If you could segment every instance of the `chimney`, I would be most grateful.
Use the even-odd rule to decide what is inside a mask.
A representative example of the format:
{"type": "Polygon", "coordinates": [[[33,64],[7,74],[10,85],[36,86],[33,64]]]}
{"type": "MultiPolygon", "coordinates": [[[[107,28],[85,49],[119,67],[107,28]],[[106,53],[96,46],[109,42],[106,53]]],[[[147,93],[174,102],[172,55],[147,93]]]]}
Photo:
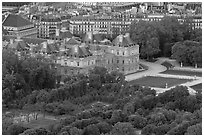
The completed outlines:
{"type": "Polygon", "coordinates": [[[126,37],[128,38],[130,35],[129,33],[126,33],[125,36],[126,37]]]}
{"type": "Polygon", "coordinates": [[[47,42],[43,42],[43,48],[45,48],[46,50],[47,46],[47,42]]]}
{"type": "Polygon", "coordinates": [[[13,39],[10,39],[10,44],[13,44],[13,39]]]}
{"type": "Polygon", "coordinates": [[[90,40],[92,40],[92,33],[91,32],[87,32],[88,38],[90,40]]]}
{"type": "Polygon", "coordinates": [[[56,29],[56,36],[59,36],[60,32],[60,30],[58,29],[56,29]]]}
{"type": "Polygon", "coordinates": [[[122,43],[123,39],[123,35],[119,35],[119,42],[122,43]]]}

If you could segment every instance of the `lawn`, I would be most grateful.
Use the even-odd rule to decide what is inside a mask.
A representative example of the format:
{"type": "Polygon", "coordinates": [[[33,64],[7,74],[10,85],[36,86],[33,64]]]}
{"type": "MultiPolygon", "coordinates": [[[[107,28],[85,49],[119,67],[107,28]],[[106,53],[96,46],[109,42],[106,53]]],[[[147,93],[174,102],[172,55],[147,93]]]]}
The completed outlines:
{"type": "Polygon", "coordinates": [[[192,76],[196,76],[194,75],[201,77],[202,77],[202,73],[201,72],[189,71],[173,70],[167,70],[163,72],[160,73],[165,74],[178,75],[192,76]]]}
{"type": "Polygon", "coordinates": [[[188,81],[192,81],[188,79],[178,79],[172,78],[156,77],[148,76],[146,77],[145,77],[128,82],[131,84],[137,84],[143,86],[155,87],[164,88],[166,87],[166,82],[168,86],[168,88],[173,86],[188,82],[188,81]]]}
{"type": "Polygon", "coordinates": [[[198,92],[202,92],[202,83],[198,84],[190,87],[192,88],[198,92]]]}
{"type": "Polygon", "coordinates": [[[34,128],[41,128],[39,127],[46,128],[46,130],[49,126],[49,125],[58,123],[60,121],[56,120],[48,119],[41,117],[39,118],[37,119],[39,120],[33,120],[28,123],[22,123],[25,127],[34,128]]]}

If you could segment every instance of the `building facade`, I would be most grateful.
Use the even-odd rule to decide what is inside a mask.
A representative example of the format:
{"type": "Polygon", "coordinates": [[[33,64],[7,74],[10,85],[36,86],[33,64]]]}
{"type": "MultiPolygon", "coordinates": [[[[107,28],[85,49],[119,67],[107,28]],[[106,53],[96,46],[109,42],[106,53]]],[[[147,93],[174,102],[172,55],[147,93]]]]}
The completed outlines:
{"type": "Polygon", "coordinates": [[[23,37],[29,37],[36,38],[37,36],[37,28],[35,28],[34,24],[18,15],[10,14],[3,20],[3,21],[2,25],[4,30],[5,30],[9,33],[7,35],[23,37]]]}
{"type": "Polygon", "coordinates": [[[87,33],[82,43],[72,38],[67,41],[62,51],[58,57],[57,62],[61,71],[61,75],[75,74],[82,73],[88,74],[90,69],[96,66],[105,67],[109,72],[114,71],[118,71],[124,74],[127,74],[137,72],[139,69],[139,45],[136,44],[132,42],[129,36],[129,34],[124,35],[120,35],[114,39],[112,43],[108,40],[97,41],[95,38],[96,38],[93,33],[87,33]]]}
{"type": "MultiPolygon", "coordinates": [[[[129,27],[132,21],[137,21],[141,20],[148,21],[159,21],[163,19],[166,15],[158,14],[151,14],[143,16],[139,16],[135,14],[127,13],[123,12],[125,13],[114,13],[110,15],[106,15],[100,14],[102,15],[80,16],[76,16],[71,18],[70,20],[70,24],[69,29],[72,34],[84,34],[89,31],[94,32],[96,31],[97,32],[101,34],[104,34],[112,36],[123,34],[124,34],[129,31],[129,27]]],[[[202,16],[190,16],[191,19],[192,17],[192,28],[194,29],[198,28],[202,28],[202,16]]],[[[183,17],[180,16],[180,14],[177,18],[178,20],[181,24],[185,21],[186,21],[188,17],[187,16],[183,17]]],[[[167,15],[170,16],[174,16],[172,15],[167,15]]]]}

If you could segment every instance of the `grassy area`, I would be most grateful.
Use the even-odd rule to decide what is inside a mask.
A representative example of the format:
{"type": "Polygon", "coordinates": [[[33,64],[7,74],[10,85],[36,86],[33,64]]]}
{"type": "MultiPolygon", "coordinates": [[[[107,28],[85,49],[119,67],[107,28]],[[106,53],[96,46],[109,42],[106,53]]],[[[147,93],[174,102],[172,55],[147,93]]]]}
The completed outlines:
{"type": "Polygon", "coordinates": [[[202,92],[202,83],[198,84],[190,87],[192,88],[198,92],[202,92]]]}
{"type": "Polygon", "coordinates": [[[22,123],[25,127],[34,128],[38,128],[42,127],[47,129],[49,126],[49,125],[58,123],[60,121],[56,120],[48,119],[45,118],[42,117],[38,118],[38,120],[33,120],[28,123],[22,123]]]}
{"type": "Polygon", "coordinates": [[[167,82],[168,86],[169,87],[170,87],[184,83],[188,82],[189,81],[191,80],[187,79],[178,79],[172,78],[156,77],[149,76],[145,77],[128,82],[131,84],[137,84],[143,86],[157,87],[161,88],[165,88],[167,82]]]}
{"type": "Polygon", "coordinates": [[[163,72],[160,73],[165,74],[178,75],[192,76],[196,76],[194,75],[201,77],[202,77],[202,73],[200,72],[188,71],[174,70],[167,70],[163,72]]]}

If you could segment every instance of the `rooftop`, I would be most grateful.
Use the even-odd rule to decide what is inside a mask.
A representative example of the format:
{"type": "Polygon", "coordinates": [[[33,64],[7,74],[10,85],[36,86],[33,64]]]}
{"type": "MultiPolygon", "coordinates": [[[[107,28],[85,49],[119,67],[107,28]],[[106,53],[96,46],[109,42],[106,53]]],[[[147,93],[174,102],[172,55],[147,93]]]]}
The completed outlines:
{"type": "Polygon", "coordinates": [[[32,23],[26,19],[25,19],[18,15],[10,14],[9,14],[4,21],[2,25],[2,26],[17,27],[21,27],[29,25],[32,25],[32,23]]]}
{"type": "Polygon", "coordinates": [[[72,47],[66,52],[67,57],[68,56],[71,57],[83,58],[89,56],[91,56],[92,55],[89,50],[85,47],[81,47],[77,45],[72,47]]]}
{"type": "Polygon", "coordinates": [[[127,47],[133,44],[134,44],[132,40],[130,38],[128,33],[124,34],[126,35],[120,35],[115,38],[112,43],[113,43],[113,45],[121,47],[127,47]]]}

